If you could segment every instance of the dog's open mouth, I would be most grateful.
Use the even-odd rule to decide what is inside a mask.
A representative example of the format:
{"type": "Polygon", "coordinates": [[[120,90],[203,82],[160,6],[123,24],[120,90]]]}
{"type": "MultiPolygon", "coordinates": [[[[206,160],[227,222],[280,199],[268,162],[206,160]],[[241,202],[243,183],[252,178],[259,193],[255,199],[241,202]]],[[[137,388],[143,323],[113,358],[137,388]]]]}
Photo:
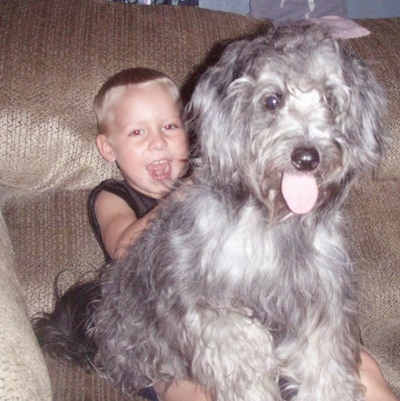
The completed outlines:
{"type": "Polygon", "coordinates": [[[153,179],[159,181],[170,179],[171,175],[171,164],[169,160],[163,159],[165,160],[159,160],[152,163],[147,166],[147,170],[152,178],[153,179]]]}
{"type": "Polygon", "coordinates": [[[284,173],[282,179],[281,188],[283,196],[290,210],[296,214],[306,214],[310,212],[316,204],[318,197],[318,186],[315,177],[309,173],[284,173]]]}

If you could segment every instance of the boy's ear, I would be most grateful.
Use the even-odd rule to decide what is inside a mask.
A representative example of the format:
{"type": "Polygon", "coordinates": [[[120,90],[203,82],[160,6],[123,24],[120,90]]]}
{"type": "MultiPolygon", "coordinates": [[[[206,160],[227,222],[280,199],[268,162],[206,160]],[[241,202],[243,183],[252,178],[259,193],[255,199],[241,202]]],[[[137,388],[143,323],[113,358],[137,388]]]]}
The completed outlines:
{"type": "Polygon", "coordinates": [[[102,156],[106,161],[111,163],[116,161],[114,154],[112,146],[109,140],[105,135],[101,134],[100,134],[96,136],[96,144],[99,151],[102,156]]]}

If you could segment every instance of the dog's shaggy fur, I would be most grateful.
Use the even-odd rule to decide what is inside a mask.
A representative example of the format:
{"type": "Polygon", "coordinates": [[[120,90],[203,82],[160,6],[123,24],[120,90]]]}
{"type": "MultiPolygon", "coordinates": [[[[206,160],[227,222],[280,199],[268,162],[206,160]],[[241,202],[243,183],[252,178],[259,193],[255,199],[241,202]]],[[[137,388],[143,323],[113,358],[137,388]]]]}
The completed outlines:
{"type": "Polygon", "coordinates": [[[359,355],[353,268],[342,232],[344,220],[340,209],[354,178],[377,167],[382,155],[381,113],[384,107],[382,90],[366,65],[315,24],[274,29],[268,36],[234,42],[227,47],[218,63],[207,70],[196,87],[189,109],[199,142],[201,161],[194,169],[193,178],[165,201],[158,216],[122,260],[107,268],[102,283],[102,294],[90,332],[98,348],[95,360],[98,367],[130,393],[159,381],[171,382],[180,378],[188,378],[204,386],[216,401],[275,401],[283,399],[301,401],[361,401],[365,396],[358,375],[359,355]]]}

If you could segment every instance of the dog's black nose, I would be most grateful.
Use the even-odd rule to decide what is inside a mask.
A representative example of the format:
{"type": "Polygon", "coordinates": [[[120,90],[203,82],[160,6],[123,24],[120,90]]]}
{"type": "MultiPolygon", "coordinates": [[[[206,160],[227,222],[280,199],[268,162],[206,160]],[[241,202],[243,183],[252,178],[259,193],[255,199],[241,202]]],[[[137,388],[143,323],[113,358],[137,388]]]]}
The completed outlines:
{"type": "Polygon", "coordinates": [[[319,164],[320,160],[319,155],[317,150],[313,148],[296,148],[291,155],[292,164],[295,168],[300,171],[312,171],[316,169],[319,164]]]}

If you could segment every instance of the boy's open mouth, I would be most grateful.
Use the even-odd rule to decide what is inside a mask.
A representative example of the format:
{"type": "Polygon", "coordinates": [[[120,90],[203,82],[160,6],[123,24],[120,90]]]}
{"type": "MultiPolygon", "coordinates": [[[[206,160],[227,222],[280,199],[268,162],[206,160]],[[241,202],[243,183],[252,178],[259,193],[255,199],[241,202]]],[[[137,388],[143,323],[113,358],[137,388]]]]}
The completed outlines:
{"type": "Polygon", "coordinates": [[[152,179],[159,181],[170,179],[171,175],[171,164],[170,160],[165,159],[163,160],[158,160],[154,162],[153,162],[146,167],[152,179]]]}

